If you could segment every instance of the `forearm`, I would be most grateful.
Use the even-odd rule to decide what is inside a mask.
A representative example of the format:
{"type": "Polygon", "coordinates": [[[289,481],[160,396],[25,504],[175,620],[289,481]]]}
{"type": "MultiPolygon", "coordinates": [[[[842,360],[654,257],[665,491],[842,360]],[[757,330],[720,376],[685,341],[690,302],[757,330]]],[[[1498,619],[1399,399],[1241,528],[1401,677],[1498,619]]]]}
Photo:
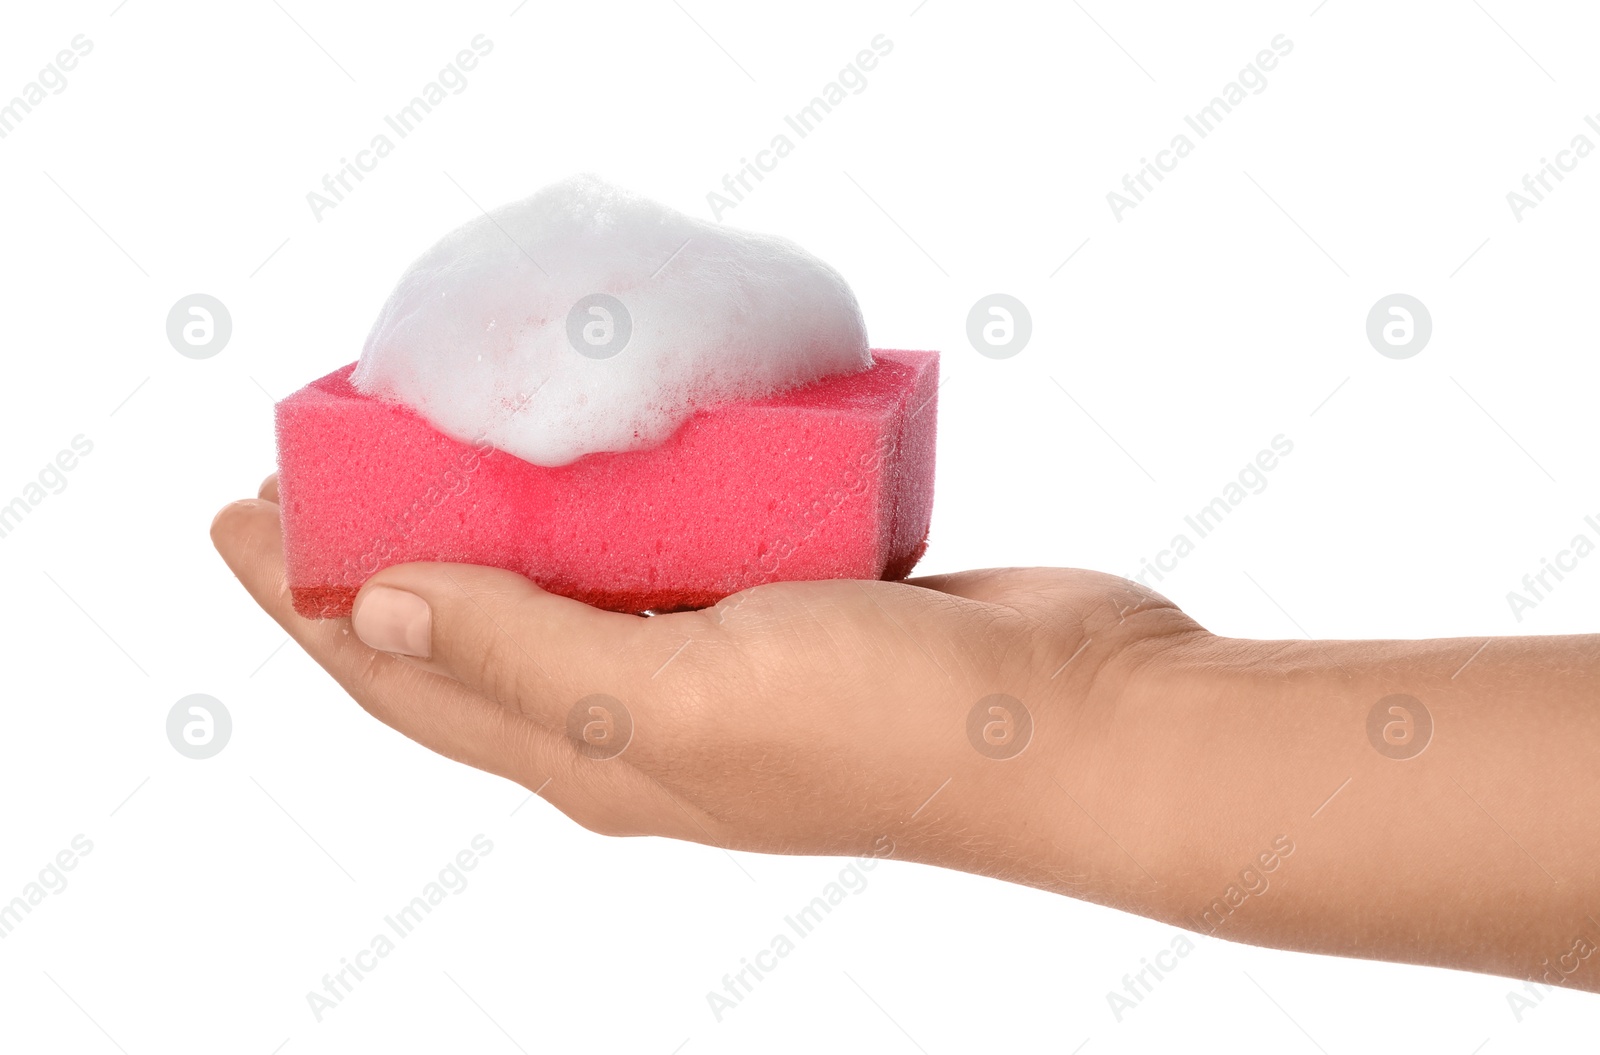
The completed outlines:
{"type": "Polygon", "coordinates": [[[1126,710],[1141,712],[1104,745],[1117,757],[1137,743],[1130,780],[1160,837],[1136,839],[1152,877],[1147,913],[1201,932],[1263,945],[1476,970],[1600,991],[1600,832],[1600,637],[1397,642],[1261,642],[1197,637],[1134,676],[1126,710]]]}

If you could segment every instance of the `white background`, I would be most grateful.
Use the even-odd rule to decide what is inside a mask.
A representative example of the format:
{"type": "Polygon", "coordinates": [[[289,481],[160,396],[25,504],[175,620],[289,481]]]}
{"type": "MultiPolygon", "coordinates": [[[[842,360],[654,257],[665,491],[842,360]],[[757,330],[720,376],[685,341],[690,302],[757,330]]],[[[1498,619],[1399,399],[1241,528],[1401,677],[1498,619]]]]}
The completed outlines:
{"type": "Polygon", "coordinates": [[[1105,996],[1171,940],[1171,928],[1017,886],[887,862],[720,1024],[705,999],[844,865],[589,835],[516,786],[435,757],[367,717],[249,601],[208,545],[210,516],[272,469],[271,401],[354,357],[389,286],[414,256],[454,225],[570,173],[587,170],[703,217],[710,192],[879,33],[893,53],[722,222],[794,236],[853,280],[876,345],[943,350],[938,496],[925,572],[1037,562],[1132,573],[1280,432],[1294,454],[1159,587],[1216,632],[1255,637],[1472,636],[1593,631],[1600,558],[1582,566],[1518,623],[1505,597],[1600,512],[1594,481],[1594,256],[1600,159],[1589,158],[1519,223],[1505,197],[1600,111],[1588,5],[1338,0],[1217,5],[874,0],[781,7],[718,1],[411,5],[108,1],[10,9],[0,36],[0,99],[9,97],[81,32],[94,50],[0,145],[5,378],[0,390],[0,504],[81,433],[95,448],[0,546],[7,689],[0,752],[0,900],[10,899],[79,832],[95,849],[0,945],[0,1047],[80,1052],[617,1051],[1162,1051],[1204,1044],[1242,1051],[1545,1051],[1591,1036],[1596,998],[1559,990],[1516,1020],[1506,979],[1258,950],[1207,939],[1120,1024],[1105,996]],[[495,847],[453,896],[319,1024],[304,999],[479,832],[495,847]],[[480,32],[495,50],[344,202],[315,221],[305,197],[480,32]],[[1294,51],[1142,204],[1116,221],[1105,197],[1280,33],[1294,51]],[[1380,357],[1364,336],[1368,308],[1394,291],[1418,296],[1433,314],[1433,340],[1413,359],[1380,357]],[[216,695],[235,720],[227,749],[205,762],[181,757],[165,738],[166,712],[188,693],[216,695]],[[226,302],[235,332],[215,359],[181,358],[164,334],[168,308],[195,291],[226,302]],[[1014,359],[980,357],[965,339],[968,308],[997,291],[1031,307],[1033,339],[1014,359]]]}

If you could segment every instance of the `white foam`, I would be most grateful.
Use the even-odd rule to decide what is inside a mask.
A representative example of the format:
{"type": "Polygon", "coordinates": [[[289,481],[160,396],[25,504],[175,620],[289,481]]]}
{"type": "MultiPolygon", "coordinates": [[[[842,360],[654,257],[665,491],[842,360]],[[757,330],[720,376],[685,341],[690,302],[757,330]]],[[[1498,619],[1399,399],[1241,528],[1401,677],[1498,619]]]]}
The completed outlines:
{"type": "Polygon", "coordinates": [[[750,399],[871,365],[864,323],[855,297],[838,272],[788,240],[719,226],[622,191],[592,176],[571,178],[464,224],[423,254],[403,275],[373,327],[352,380],[358,391],[411,406],[440,431],[464,441],[485,441],[532,463],[560,466],[589,453],[635,450],[660,444],[697,410],[725,401],[750,399]],[[578,322],[589,326],[576,347],[569,337],[569,313],[593,293],[614,296],[631,320],[631,334],[618,352],[600,358],[620,343],[620,313],[612,312],[608,346],[605,314],[580,312],[578,322]]]}

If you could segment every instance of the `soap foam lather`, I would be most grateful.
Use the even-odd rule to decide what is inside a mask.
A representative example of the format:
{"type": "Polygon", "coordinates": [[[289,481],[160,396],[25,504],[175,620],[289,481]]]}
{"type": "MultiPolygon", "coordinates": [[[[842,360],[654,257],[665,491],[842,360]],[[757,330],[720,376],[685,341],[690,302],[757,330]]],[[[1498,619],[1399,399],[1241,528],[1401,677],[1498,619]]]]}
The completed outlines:
{"type": "Polygon", "coordinates": [[[862,315],[852,291],[837,272],[790,241],[712,224],[623,191],[591,176],[578,176],[470,221],[441,239],[405,272],[377,318],[350,383],[359,393],[408,406],[444,434],[460,441],[485,442],[535,465],[560,466],[594,453],[631,451],[658,446],[702,408],[768,396],[873,365],[862,315]],[[595,355],[575,341],[568,321],[578,311],[577,327],[592,325],[621,345],[613,354],[595,355]]]}

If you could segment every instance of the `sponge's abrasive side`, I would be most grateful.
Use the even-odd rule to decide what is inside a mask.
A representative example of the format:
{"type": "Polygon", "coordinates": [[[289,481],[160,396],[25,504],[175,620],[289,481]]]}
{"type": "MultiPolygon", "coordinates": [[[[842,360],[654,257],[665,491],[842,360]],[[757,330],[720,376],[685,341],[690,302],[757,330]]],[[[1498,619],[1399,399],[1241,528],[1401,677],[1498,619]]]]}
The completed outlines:
{"type": "Polygon", "coordinates": [[[630,612],[704,607],[749,586],[780,580],[905,577],[926,548],[934,478],[937,353],[875,350],[875,365],[860,373],[833,377],[777,396],[703,409],[658,447],[625,453],[590,455],[558,468],[533,465],[485,444],[453,440],[401,405],[364,396],[348,382],[354,363],[310,384],[276,405],[280,495],[288,579],[297,612],[308,617],[344,617],[365,579],[383,567],[416,561],[473,563],[517,571],[549,590],[604,608],[630,612]]]}

